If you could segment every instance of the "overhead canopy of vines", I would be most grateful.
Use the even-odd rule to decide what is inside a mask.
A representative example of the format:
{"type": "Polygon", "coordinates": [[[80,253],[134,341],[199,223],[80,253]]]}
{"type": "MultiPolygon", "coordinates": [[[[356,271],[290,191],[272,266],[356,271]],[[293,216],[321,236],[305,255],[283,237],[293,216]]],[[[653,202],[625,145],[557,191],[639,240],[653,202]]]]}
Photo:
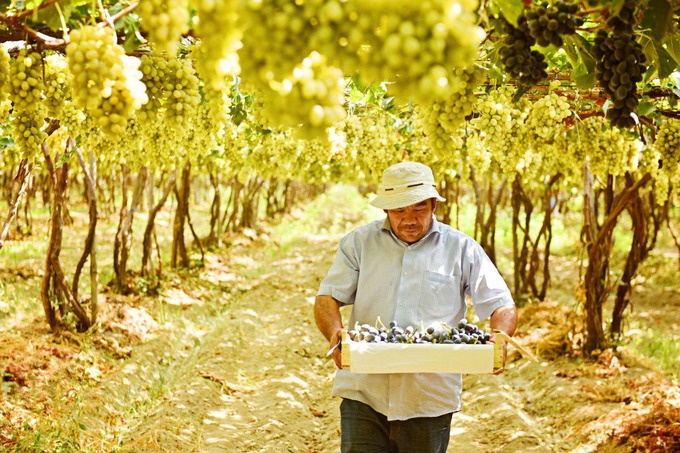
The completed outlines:
{"type": "Polygon", "coordinates": [[[464,174],[473,166],[478,174],[524,174],[526,179],[541,178],[558,170],[579,172],[585,160],[598,175],[648,170],[667,187],[677,181],[680,114],[677,109],[680,80],[679,2],[675,0],[554,1],[496,0],[361,1],[357,0],[190,0],[91,1],[17,0],[4,3],[0,19],[0,59],[1,167],[40,156],[40,145],[45,139],[60,147],[71,136],[79,147],[95,151],[102,168],[124,162],[133,167],[148,165],[173,167],[185,161],[224,166],[245,178],[253,173],[309,182],[343,180],[372,182],[387,164],[407,158],[425,161],[441,172],[464,174]]]}

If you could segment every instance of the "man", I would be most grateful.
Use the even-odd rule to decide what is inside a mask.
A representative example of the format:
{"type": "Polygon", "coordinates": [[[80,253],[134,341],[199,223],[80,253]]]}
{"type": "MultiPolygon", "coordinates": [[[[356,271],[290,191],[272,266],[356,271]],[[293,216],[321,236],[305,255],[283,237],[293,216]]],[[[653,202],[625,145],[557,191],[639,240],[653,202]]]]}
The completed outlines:
{"type": "MultiPolygon", "coordinates": [[[[446,201],[438,194],[431,168],[415,162],[403,162],[385,169],[378,195],[369,204],[384,210],[388,217],[355,229],[341,240],[334,262],[320,286],[314,308],[317,326],[333,347],[339,342],[343,327],[340,306],[353,305],[349,323],[352,327],[356,322],[374,324],[377,318],[404,326],[444,322],[455,326],[466,314],[465,296],[470,295],[476,313],[482,321],[490,316],[490,327],[513,335],[517,321],[517,313],[508,287],[479,244],[470,237],[436,220],[433,214],[438,201],[446,201]]],[[[445,452],[448,444],[452,413],[461,410],[462,375],[450,373],[357,374],[342,369],[339,347],[332,354],[338,368],[332,394],[341,397],[341,440],[343,452],[445,452]]]]}

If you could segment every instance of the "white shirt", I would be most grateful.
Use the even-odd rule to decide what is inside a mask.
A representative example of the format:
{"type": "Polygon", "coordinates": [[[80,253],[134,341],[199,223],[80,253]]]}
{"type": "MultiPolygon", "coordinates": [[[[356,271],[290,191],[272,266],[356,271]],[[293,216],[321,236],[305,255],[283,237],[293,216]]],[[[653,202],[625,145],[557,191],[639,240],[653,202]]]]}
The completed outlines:
{"type": "MultiPolygon", "coordinates": [[[[465,296],[470,294],[477,316],[482,320],[488,318],[498,307],[514,304],[509,290],[501,275],[478,243],[467,235],[445,224],[440,223],[433,217],[432,224],[426,235],[417,242],[410,245],[400,240],[391,230],[388,219],[376,221],[353,230],[341,240],[334,262],[319,288],[318,295],[329,295],[344,304],[353,304],[348,328],[352,328],[356,322],[374,325],[378,316],[385,325],[394,320],[402,327],[428,325],[433,322],[443,322],[455,326],[466,314],[465,296]]],[[[433,417],[460,410],[461,402],[462,378],[460,374],[442,373],[370,374],[351,373],[347,370],[337,370],[332,395],[364,402],[391,420],[402,420],[418,417],[433,417]]]]}

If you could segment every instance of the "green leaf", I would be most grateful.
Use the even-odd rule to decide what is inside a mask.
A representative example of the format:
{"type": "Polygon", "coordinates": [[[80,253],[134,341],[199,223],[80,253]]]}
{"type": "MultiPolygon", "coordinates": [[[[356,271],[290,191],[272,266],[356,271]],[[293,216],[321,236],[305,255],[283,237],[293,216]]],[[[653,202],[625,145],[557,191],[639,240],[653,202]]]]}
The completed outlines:
{"type": "Polygon", "coordinates": [[[592,56],[591,51],[592,46],[590,42],[584,38],[584,37],[577,33],[577,34],[565,36],[564,39],[565,44],[569,43],[573,45],[578,50],[578,55],[583,63],[590,69],[594,70],[595,64],[595,58],[592,56]]]}
{"type": "Polygon", "coordinates": [[[641,27],[644,29],[649,29],[649,35],[659,41],[663,40],[669,31],[673,30],[673,11],[672,6],[669,0],[649,0],[647,8],[641,22],[641,27]]]}
{"type": "Polygon", "coordinates": [[[67,25],[71,18],[71,14],[74,8],[70,1],[58,1],[59,9],[54,5],[52,5],[44,9],[37,11],[30,16],[31,23],[39,25],[45,25],[53,31],[61,31],[63,27],[61,18],[62,14],[67,25]]]}
{"type": "Polygon", "coordinates": [[[523,13],[525,8],[521,0],[498,0],[496,4],[500,12],[506,20],[516,27],[518,17],[523,13]]]}
{"type": "Polygon", "coordinates": [[[575,83],[578,89],[588,89],[593,88],[596,84],[596,77],[594,71],[589,70],[581,61],[572,71],[571,76],[575,83]]]}
{"type": "Polygon", "coordinates": [[[656,106],[654,103],[647,101],[643,101],[638,105],[637,110],[637,114],[640,116],[646,116],[652,113],[656,110],[656,106]]]}
{"type": "Polygon", "coordinates": [[[646,61],[649,66],[644,76],[643,80],[648,81],[658,72],[659,68],[659,58],[656,47],[653,41],[649,37],[642,35],[639,41],[641,45],[646,58],[646,61]]]}
{"type": "Polygon", "coordinates": [[[658,57],[658,75],[661,80],[665,79],[669,77],[677,68],[677,63],[665,49],[659,45],[655,45],[658,57]]]}
{"type": "Polygon", "coordinates": [[[579,58],[576,46],[572,43],[568,43],[565,36],[564,43],[562,48],[567,56],[572,66],[572,67],[576,67],[579,63],[579,58]]]}
{"type": "Polygon", "coordinates": [[[675,32],[666,36],[662,43],[662,46],[667,53],[675,60],[676,64],[680,65],[680,32],[676,31],[675,32]]]}

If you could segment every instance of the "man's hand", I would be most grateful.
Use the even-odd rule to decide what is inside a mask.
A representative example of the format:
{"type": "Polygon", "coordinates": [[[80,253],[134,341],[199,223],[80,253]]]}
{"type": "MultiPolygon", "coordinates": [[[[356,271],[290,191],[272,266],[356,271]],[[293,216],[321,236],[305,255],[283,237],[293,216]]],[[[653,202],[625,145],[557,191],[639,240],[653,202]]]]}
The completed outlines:
{"type": "MultiPolygon", "coordinates": [[[[490,321],[490,328],[492,331],[499,330],[505,332],[507,335],[512,336],[516,328],[518,319],[516,306],[512,305],[505,305],[496,309],[491,316],[490,321]]],[[[498,370],[491,374],[497,375],[504,372],[507,356],[507,343],[503,342],[503,354],[502,367],[498,370]]],[[[495,343],[496,339],[496,335],[492,334],[490,341],[495,343]]],[[[498,341],[503,341],[500,337],[498,341]]]]}
{"type": "MultiPolygon", "coordinates": [[[[505,366],[507,357],[507,342],[503,342],[502,353],[502,364],[501,368],[498,369],[491,373],[493,375],[498,375],[502,374],[505,370],[505,366]]],[[[501,338],[496,339],[496,334],[494,333],[493,332],[489,341],[490,342],[495,344],[497,340],[500,341],[505,341],[501,338]]]]}
{"type": "Polygon", "coordinates": [[[338,369],[342,369],[341,347],[342,335],[342,330],[339,330],[332,334],[329,343],[329,349],[337,345],[337,346],[332,353],[332,357],[338,369]]]}
{"type": "MultiPolygon", "coordinates": [[[[320,331],[329,341],[329,349],[336,345],[341,339],[342,325],[342,318],[339,309],[342,304],[338,301],[330,296],[326,295],[320,295],[315,298],[314,312],[316,324],[320,331]]],[[[333,351],[332,356],[338,368],[342,369],[340,346],[333,351]]]]}

